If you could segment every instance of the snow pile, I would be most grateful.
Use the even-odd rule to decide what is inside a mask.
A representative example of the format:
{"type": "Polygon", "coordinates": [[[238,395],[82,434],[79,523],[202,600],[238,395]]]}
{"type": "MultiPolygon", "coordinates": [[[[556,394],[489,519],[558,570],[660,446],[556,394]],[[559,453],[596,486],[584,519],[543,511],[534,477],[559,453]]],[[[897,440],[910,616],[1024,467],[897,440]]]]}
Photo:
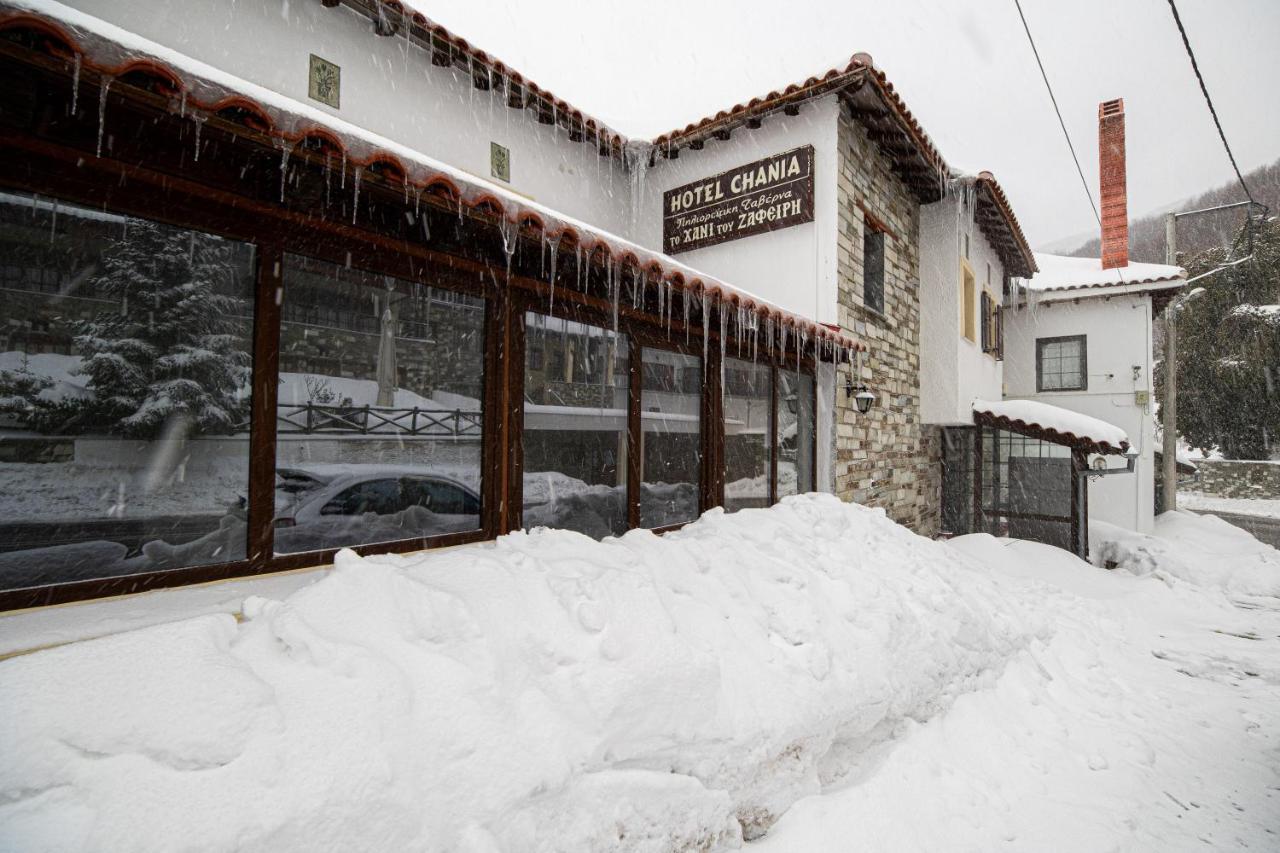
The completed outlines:
{"type": "Polygon", "coordinates": [[[250,599],[240,625],[229,615],[210,616],[29,654],[0,664],[0,848],[28,850],[104,849],[437,850],[721,850],[760,833],[797,799],[853,772],[862,758],[906,719],[928,720],[965,692],[992,684],[1012,655],[1050,634],[1049,615],[1001,591],[980,565],[945,545],[917,537],[875,511],[808,494],[770,509],[711,514],[663,538],[642,530],[600,543],[570,532],[541,530],[435,554],[362,558],[344,551],[329,575],[281,601],[250,599]]]}
{"type": "Polygon", "coordinates": [[[1118,448],[1129,443],[1127,433],[1119,427],[1085,414],[1033,400],[1014,400],[992,401],[976,400],[971,404],[974,412],[1021,422],[1027,425],[1069,436],[1086,439],[1098,444],[1105,444],[1118,448]]]}
{"type": "Polygon", "coordinates": [[[1114,564],[1118,568],[1140,575],[1154,574],[1178,579],[1221,591],[1233,602],[1254,606],[1260,602],[1270,607],[1280,607],[1280,553],[1243,530],[1215,516],[1183,511],[1165,512],[1156,518],[1154,535],[1148,536],[1095,520],[1090,524],[1091,558],[1099,565],[1114,564]]]}
{"type": "MultiPolygon", "coordinates": [[[[979,533],[947,543],[987,565],[992,578],[1011,594],[1034,596],[1030,608],[1054,613],[1055,633],[1046,643],[1035,642],[1009,662],[994,686],[961,696],[946,712],[925,722],[906,720],[886,745],[869,757],[859,779],[797,802],[752,850],[756,853],[843,853],[850,851],[1225,851],[1277,849],[1280,758],[1280,607],[1235,607],[1214,590],[1092,567],[1063,550],[1032,542],[1000,540],[979,533]]],[[[1201,553],[1218,560],[1230,557],[1204,538],[1201,553]]]]}

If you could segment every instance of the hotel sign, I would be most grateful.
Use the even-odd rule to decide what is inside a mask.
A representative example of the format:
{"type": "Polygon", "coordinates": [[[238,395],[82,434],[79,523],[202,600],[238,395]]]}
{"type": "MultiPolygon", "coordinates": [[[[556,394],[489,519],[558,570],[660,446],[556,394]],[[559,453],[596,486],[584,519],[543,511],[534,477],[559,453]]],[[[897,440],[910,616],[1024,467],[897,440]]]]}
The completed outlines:
{"type": "Polygon", "coordinates": [[[814,147],[805,146],[760,160],[665,192],[663,199],[663,246],[666,253],[672,255],[814,221],[814,147]]]}

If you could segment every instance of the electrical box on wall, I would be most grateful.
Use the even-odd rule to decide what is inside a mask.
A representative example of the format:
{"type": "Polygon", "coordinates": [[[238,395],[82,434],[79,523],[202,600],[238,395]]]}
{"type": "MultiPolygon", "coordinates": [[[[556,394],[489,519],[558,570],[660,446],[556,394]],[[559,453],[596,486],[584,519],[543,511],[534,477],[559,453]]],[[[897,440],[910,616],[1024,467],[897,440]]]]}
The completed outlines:
{"type": "Polygon", "coordinates": [[[1141,408],[1146,408],[1150,402],[1150,391],[1145,390],[1134,391],[1134,399],[1135,405],[1141,408]]]}

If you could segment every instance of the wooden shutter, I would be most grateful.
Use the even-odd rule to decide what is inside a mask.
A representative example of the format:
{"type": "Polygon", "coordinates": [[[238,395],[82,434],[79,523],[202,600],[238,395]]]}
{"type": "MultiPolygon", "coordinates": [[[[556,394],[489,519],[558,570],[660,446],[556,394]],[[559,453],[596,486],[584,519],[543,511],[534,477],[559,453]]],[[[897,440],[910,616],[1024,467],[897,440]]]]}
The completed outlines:
{"type": "Polygon", "coordinates": [[[981,295],[981,345],[983,353],[992,351],[994,342],[992,338],[992,315],[993,301],[988,293],[984,291],[981,295]]]}
{"type": "Polygon", "coordinates": [[[1004,320],[1005,312],[1003,306],[996,306],[995,311],[995,347],[996,359],[1001,362],[1004,358],[1004,320]]]}

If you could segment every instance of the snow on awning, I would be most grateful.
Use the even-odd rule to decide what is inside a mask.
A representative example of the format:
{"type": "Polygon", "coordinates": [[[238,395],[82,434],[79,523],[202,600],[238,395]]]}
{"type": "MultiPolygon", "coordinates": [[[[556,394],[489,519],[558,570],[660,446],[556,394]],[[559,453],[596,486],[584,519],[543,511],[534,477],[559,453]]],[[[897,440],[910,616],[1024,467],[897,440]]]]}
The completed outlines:
{"type": "Polygon", "coordinates": [[[1091,453],[1116,454],[1124,452],[1130,445],[1127,434],[1123,429],[1094,417],[1042,402],[1030,400],[1016,400],[992,401],[974,400],[972,407],[975,424],[1003,429],[1091,453]]]}
{"type": "Polygon", "coordinates": [[[820,357],[842,361],[867,348],[857,340],[820,323],[785,310],[745,290],[737,288],[671,258],[535,202],[321,110],[235,76],[100,19],[52,0],[0,0],[0,33],[29,30],[38,36],[46,53],[68,60],[68,72],[78,76],[86,69],[99,73],[104,81],[144,79],[151,90],[169,96],[170,110],[198,122],[213,114],[273,139],[284,154],[303,143],[331,152],[347,166],[403,181],[407,193],[432,195],[491,218],[502,226],[557,245],[578,246],[589,258],[602,251],[612,264],[630,265],[706,301],[708,311],[722,305],[756,314],[783,336],[788,328],[820,357]]]}

